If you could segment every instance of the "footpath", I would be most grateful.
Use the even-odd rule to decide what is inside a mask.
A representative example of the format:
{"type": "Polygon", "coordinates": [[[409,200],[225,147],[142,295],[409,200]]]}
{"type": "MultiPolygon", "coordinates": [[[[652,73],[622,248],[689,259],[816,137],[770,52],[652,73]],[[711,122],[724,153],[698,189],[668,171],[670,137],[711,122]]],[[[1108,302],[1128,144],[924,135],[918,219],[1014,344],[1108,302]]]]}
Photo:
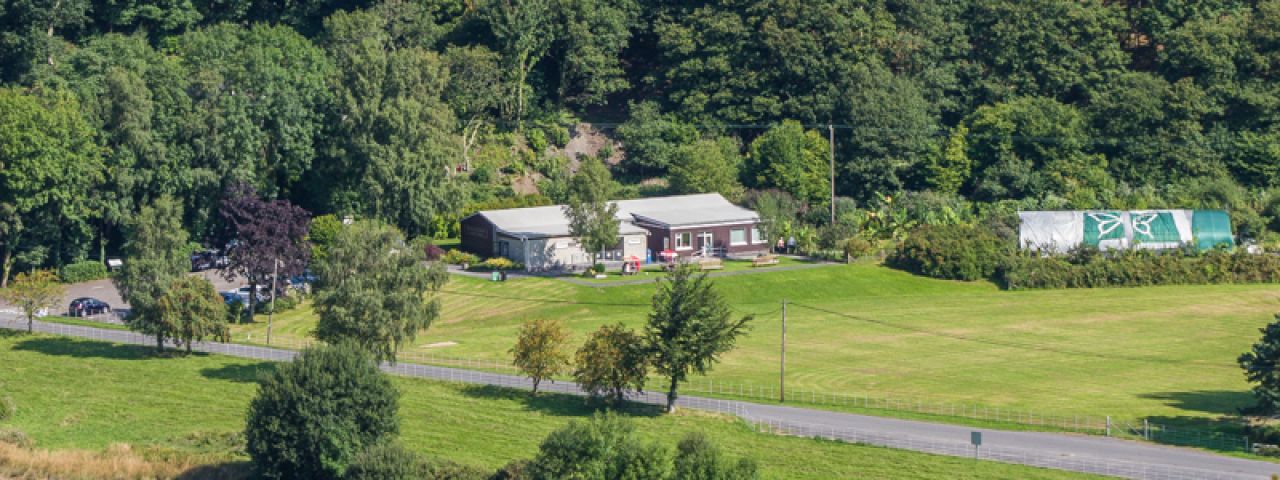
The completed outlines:
{"type": "MultiPolygon", "coordinates": [[[[1199,450],[1104,437],[1058,433],[1005,431],[853,414],[811,409],[691,396],[680,396],[677,406],[736,415],[762,433],[815,437],[947,455],[1136,479],[1266,479],[1280,472],[1280,463],[1219,455],[1199,450]],[[976,448],[970,443],[972,432],[982,432],[982,445],[976,448]]],[[[402,376],[530,390],[531,382],[523,377],[463,369],[406,363],[382,364],[383,371],[402,376]]],[[[43,333],[125,344],[154,345],[154,339],[132,332],[36,321],[34,330],[43,333]]],[[[194,349],[202,352],[269,361],[291,361],[296,352],[292,350],[237,344],[202,342],[194,345],[194,349]]],[[[26,331],[26,322],[10,313],[0,313],[0,328],[26,331]]],[[[664,406],[666,396],[657,392],[645,392],[630,396],[631,401],[664,406]]],[[[555,382],[541,387],[547,391],[576,395],[584,395],[573,383],[555,382]]]]}

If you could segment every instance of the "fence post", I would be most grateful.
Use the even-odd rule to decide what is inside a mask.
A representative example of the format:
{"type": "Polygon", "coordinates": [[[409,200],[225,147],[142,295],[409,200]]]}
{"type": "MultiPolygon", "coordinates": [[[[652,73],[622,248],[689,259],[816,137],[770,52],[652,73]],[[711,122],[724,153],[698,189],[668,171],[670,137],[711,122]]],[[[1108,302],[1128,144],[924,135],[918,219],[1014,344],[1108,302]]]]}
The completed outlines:
{"type": "Polygon", "coordinates": [[[1143,421],[1144,434],[1144,438],[1149,441],[1151,440],[1150,433],[1150,427],[1148,419],[1144,418],[1143,421]]]}
{"type": "Polygon", "coordinates": [[[1109,437],[1111,436],[1111,430],[1112,424],[1111,417],[1112,416],[1108,415],[1106,417],[1106,421],[1105,426],[1106,436],[1109,437]]]}

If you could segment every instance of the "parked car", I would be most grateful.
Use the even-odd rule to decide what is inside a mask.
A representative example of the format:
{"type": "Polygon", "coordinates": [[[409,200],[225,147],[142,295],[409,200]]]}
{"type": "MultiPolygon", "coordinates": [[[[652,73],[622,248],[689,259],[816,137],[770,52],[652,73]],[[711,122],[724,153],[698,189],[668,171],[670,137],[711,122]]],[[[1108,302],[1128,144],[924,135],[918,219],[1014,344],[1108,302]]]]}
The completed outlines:
{"type": "Polygon", "coordinates": [[[224,299],[225,304],[230,305],[237,301],[243,301],[238,293],[229,291],[227,292],[219,292],[220,296],[224,299]]]}
{"type": "Polygon", "coordinates": [[[215,266],[215,259],[208,251],[199,251],[197,252],[193,252],[190,257],[191,265],[191,271],[198,272],[210,269],[215,266]]]}
{"type": "Polygon", "coordinates": [[[315,282],[316,278],[310,271],[304,271],[303,275],[296,275],[289,278],[288,283],[289,288],[295,291],[306,293],[310,292],[312,284],[315,282]]]}
{"type": "MultiPolygon", "coordinates": [[[[222,293],[226,294],[233,295],[247,305],[250,301],[250,292],[251,290],[249,286],[244,286],[234,290],[228,291],[222,293]]],[[[270,297],[270,288],[266,286],[259,286],[257,291],[256,302],[259,303],[263,303],[269,301],[270,297]]],[[[227,298],[225,294],[224,298],[227,298]]]]}
{"type": "Polygon", "coordinates": [[[106,313],[110,313],[111,309],[107,303],[94,298],[84,297],[75,299],[69,304],[68,315],[72,317],[82,317],[106,313]]]}

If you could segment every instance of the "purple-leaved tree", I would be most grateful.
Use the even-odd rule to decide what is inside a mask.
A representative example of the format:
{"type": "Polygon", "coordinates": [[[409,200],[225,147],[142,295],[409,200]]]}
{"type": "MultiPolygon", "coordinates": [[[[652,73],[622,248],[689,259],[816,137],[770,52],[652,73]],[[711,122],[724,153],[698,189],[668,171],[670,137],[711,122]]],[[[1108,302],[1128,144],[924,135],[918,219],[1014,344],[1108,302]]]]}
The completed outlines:
{"type": "MultiPolygon", "coordinates": [[[[258,286],[268,284],[274,271],[275,263],[279,262],[277,275],[281,278],[288,278],[303,273],[308,263],[311,250],[306,239],[310,222],[310,214],[304,209],[285,200],[263,200],[251,185],[242,182],[231,185],[225,192],[220,207],[224,227],[221,240],[228,246],[227,254],[229,263],[222,273],[229,280],[239,276],[247,280],[250,290],[248,309],[251,319],[255,308],[258,286]]],[[[279,283],[276,288],[284,288],[279,283]]]]}

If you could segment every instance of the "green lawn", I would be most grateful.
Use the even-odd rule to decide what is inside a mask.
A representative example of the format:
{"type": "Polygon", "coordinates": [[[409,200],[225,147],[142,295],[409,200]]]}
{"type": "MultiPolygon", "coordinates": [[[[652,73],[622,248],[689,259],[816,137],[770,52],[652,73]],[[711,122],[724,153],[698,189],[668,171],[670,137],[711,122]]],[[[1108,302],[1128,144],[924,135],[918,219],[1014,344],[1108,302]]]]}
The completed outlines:
{"type": "MultiPolygon", "coordinates": [[[[991,284],[932,280],[869,263],[722,277],[715,281],[737,312],[757,314],[753,330],[710,376],[713,380],[775,387],[777,383],[782,299],[789,299],[787,375],[788,389],[851,394],[893,394],[1070,415],[1145,416],[1167,421],[1205,419],[1233,412],[1252,401],[1235,358],[1249,347],[1280,307],[1280,287],[1273,285],[1240,285],[1026,291],[1003,292],[991,284]]],[[[520,322],[532,318],[559,318],[575,332],[575,343],[601,324],[619,322],[638,327],[644,322],[654,287],[648,284],[602,288],[574,285],[558,279],[530,278],[494,283],[454,275],[443,296],[443,316],[417,339],[411,351],[504,361],[520,322]]],[[[275,336],[301,340],[313,329],[314,317],[305,306],[276,318],[275,336]]],[[[266,326],[261,323],[237,327],[238,335],[261,335],[266,326]]]]}
{"type": "MultiPolygon", "coordinates": [[[[566,275],[566,278],[572,278],[593,283],[604,285],[648,279],[656,279],[666,273],[660,264],[642,265],[642,270],[639,274],[623,276],[620,271],[606,271],[606,278],[584,277],[579,274],[566,275]]],[[[772,268],[784,266],[813,264],[815,262],[794,259],[787,257],[779,257],[776,265],[755,266],[752,260],[739,260],[727,259],[722,261],[722,268],[708,271],[714,276],[727,272],[750,271],[761,273],[767,272],[772,268]]]]}
{"type": "MultiPolygon", "coordinates": [[[[31,336],[8,332],[0,335],[0,394],[15,399],[19,410],[11,425],[26,432],[43,448],[101,449],[122,442],[145,448],[158,445],[221,460],[242,459],[222,443],[201,441],[241,430],[248,400],[253,395],[256,375],[273,368],[273,364],[213,355],[168,358],[154,357],[147,348],[40,335],[31,336]]],[[[531,399],[525,393],[502,389],[398,378],[394,382],[401,391],[402,441],[415,452],[494,469],[513,459],[532,456],[544,435],[572,419],[591,414],[579,398],[552,395],[531,399]]],[[[650,439],[672,444],[689,431],[704,431],[732,454],[756,458],[768,478],[1090,478],[1076,474],[873,447],[755,433],[742,423],[724,417],[690,412],[668,417],[641,410],[633,413],[641,433],[650,439]]]]}

